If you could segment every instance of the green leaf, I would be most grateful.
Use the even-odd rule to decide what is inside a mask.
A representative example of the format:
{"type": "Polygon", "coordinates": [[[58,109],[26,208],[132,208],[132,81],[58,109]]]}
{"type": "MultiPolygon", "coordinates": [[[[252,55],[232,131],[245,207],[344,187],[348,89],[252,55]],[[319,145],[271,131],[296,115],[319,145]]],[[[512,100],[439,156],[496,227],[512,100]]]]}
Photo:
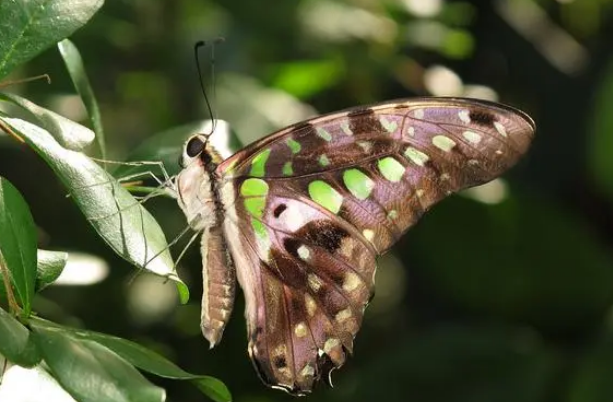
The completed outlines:
{"type": "Polygon", "coordinates": [[[278,67],[273,80],[272,86],[283,90],[299,98],[304,99],[313,96],[318,93],[335,85],[343,78],[344,66],[340,60],[329,59],[327,60],[286,62],[278,67]],[[317,77],[316,81],[312,77],[317,77]]]}
{"type": "Polygon", "coordinates": [[[36,282],[36,291],[40,291],[55,281],[61,274],[68,260],[68,253],[64,252],[52,251],[38,249],[38,262],[36,282]]]}
{"type": "Polygon", "coordinates": [[[179,380],[191,380],[201,391],[212,399],[218,402],[227,402],[232,400],[231,395],[224,383],[214,377],[192,374],[183,370],[162,356],[134,342],[109,335],[88,331],[74,330],[74,335],[84,339],[95,341],[107,347],[138,368],[161,377],[169,378],[179,380]]]}
{"type": "Polygon", "coordinates": [[[74,86],[83,101],[93,127],[96,134],[97,142],[102,158],[106,158],[106,154],[105,137],[99,108],[84,67],[82,58],[78,50],[70,40],[66,39],[58,43],[58,48],[66,66],[74,86]]]}
{"type": "Polygon", "coordinates": [[[82,150],[90,144],[94,140],[95,136],[94,132],[87,128],[75,122],[47,109],[41,107],[28,100],[17,95],[5,93],[0,93],[0,99],[8,101],[18,106],[27,111],[37,120],[41,127],[47,130],[60,144],[66,148],[77,151],[82,150]]]}
{"type": "Polygon", "coordinates": [[[208,396],[212,399],[217,402],[227,402],[232,401],[232,397],[230,392],[224,383],[218,379],[213,377],[207,376],[201,376],[200,378],[190,381],[202,392],[208,396]]]}
{"type": "Polygon", "coordinates": [[[76,399],[81,402],[141,401],[146,402],[165,400],[165,391],[146,380],[133,366],[110,350],[96,342],[74,337],[71,333],[60,328],[44,325],[39,319],[32,322],[34,338],[46,363],[60,384],[76,399]]]}
{"type": "Polygon", "coordinates": [[[31,305],[35,292],[36,266],[36,249],[37,243],[35,225],[27,204],[16,188],[9,182],[0,176],[0,266],[3,261],[11,279],[14,291],[19,303],[23,309],[23,316],[29,316],[31,309],[31,305]]]}
{"type": "Polygon", "coordinates": [[[30,0],[26,1],[12,0],[2,0],[0,4],[0,54],[0,78],[4,77],[16,67],[24,63],[62,39],[68,37],[87,22],[103,4],[103,0],[30,0]]]}
{"type": "Polygon", "coordinates": [[[10,361],[21,366],[30,367],[35,365],[42,360],[34,342],[32,341],[31,334],[28,329],[7,312],[0,308],[0,355],[4,356],[10,361]]]}
{"type": "Polygon", "coordinates": [[[56,142],[47,131],[23,120],[0,117],[0,119],[10,126],[45,160],[68,189],[72,198],[98,233],[117,254],[133,264],[156,274],[169,278],[177,283],[181,302],[185,303],[189,296],[188,289],[175,273],[173,260],[170,255],[165,237],[157,222],[141,204],[133,197],[108,173],[84,154],[66,149],[56,142]]]}

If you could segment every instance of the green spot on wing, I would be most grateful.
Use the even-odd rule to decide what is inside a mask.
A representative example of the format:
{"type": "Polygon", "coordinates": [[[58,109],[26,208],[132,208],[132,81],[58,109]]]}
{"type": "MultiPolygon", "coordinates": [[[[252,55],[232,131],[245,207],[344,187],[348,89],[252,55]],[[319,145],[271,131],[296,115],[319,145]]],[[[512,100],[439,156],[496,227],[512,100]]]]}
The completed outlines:
{"type": "Polygon", "coordinates": [[[252,218],[251,220],[251,224],[256,235],[261,238],[265,238],[269,237],[267,232],[266,227],[260,220],[252,218]]]}
{"type": "Polygon", "coordinates": [[[295,154],[299,153],[301,149],[301,147],[300,143],[295,140],[291,138],[288,138],[286,142],[292,153],[295,154]]]}
{"type": "Polygon", "coordinates": [[[269,187],[266,181],[256,178],[249,178],[242,183],[240,189],[241,196],[246,197],[244,200],[244,205],[246,209],[252,216],[260,218],[263,216],[267,198],[266,197],[269,191],[269,187]]]}
{"type": "Polygon", "coordinates": [[[328,157],[324,154],[325,155],[321,155],[318,161],[320,165],[324,167],[330,165],[330,162],[328,157]]]}
{"type": "Polygon", "coordinates": [[[405,169],[402,164],[392,157],[387,157],[378,161],[378,167],[382,175],[388,180],[392,182],[396,182],[400,181],[405,171],[405,169]]]}
{"type": "Polygon", "coordinates": [[[289,176],[293,175],[293,171],[292,162],[286,162],[283,167],[282,172],[284,175],[289,176]]]}
{"type": "Polygon", "coordinates": [[[318,136],[325,140],[325,141],[330,142],[332,138],[332,135],[326,130],[320,127],[319,126],[316,130],[318,136]]]}
{"type": "Polygon", "coordinates": [[[254,197],[252,198],[247,198],[244,200],[244,204],[247,211],[253,216],[259,218],[263,216],[266,203],[266,197],[254,197]]]}
{"type": "Polygon", "coordinates": [[[369,197],[374,187],[374,183],[371,179],[358,169],[347,169],[343,174],[343,180],[345,185],[350,192],[358,199],[363,200],[369,197]]]}
{"type": "Polygon", "coordinates": [[[243,182],[240,189],[241,195],[246,197],[253,196],[263,196],[267,195],[269,188],[267,182],[261,179],[255,178],[249,178],[243,182]]]}
{"type": "Polygon", "coordinates": [[[265,166],[271,152],[271,149],[265,149],[255,156],[252,161],[252,165],[250,175],[258,177],[263,177],[265,173],[265,166]]]}
{"type": "Polygon", "coordinates": [[[309,184],[308,189],[310,198],[318,204],[327,209],[335,214],[337,214],[342,204],[343,196],[339,193],[327,183],[321,180],[315,180],[309,184]]]}

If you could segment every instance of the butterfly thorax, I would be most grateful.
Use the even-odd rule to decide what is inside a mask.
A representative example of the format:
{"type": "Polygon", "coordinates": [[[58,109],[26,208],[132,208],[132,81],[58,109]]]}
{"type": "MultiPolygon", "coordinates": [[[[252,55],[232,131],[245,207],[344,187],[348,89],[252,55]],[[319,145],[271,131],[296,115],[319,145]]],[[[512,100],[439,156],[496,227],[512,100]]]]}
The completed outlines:
{"type": "Polygon", "coordinates": [[[204,143],[196,137],[197,143],[191,148],[187,146],[182,158],[181,163],[183,169],[176,178],[176,184],[179,205],[183,211],[191,228],[197,232],[220,224],[223,213],[223,208],[219,200],[215,170],[217,166],[221,161],[221,157],[208,141],[204,143]],[[200,150],[195,146],[200,144],[200,150]]]}

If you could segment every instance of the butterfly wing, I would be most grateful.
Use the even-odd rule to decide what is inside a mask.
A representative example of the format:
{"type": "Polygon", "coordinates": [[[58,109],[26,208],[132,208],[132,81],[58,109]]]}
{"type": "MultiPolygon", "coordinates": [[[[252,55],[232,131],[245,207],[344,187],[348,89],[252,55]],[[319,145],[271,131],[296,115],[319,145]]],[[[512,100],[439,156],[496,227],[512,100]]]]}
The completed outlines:
{"type": "Polygon", "coordinates": [[[429,98],[392,102],[323,116],[282,130],[241,151],[220,165],[218,169],[227,216],[224,225],[240,284],[245,294],[249,337],[249,352],[260,375],[267,384],[298,394],[310,391],[315,380],[342,365],[360,326],[364,310],[373,292],[376,255],[386,251],[431,205],[453,192],[491,180],[513,165],[528,148],[534,133],[534,125],[530,118],[515,109],[489,102],[455,98],[429,98]]]}
{"type": "MultiPolygon", "coordinates": [[[[308,392],[317,378],[328,373],[334,367],[340,367],[345,359],[345,350],[352,350],[352,341],[360,325],[364,309],[371,295],[375,265],[375,251],[352,235],[356,230],[349,225],[330,218],[329,212],[308,200],[287,192],[282,188],[270,188],[267,195],[274,204],[258,218],[254,219],[257,223],[245,228],[228,221],[226,225],[235,240],[229,242],[236,263],[238,278],[246,297],[249,340],[249,353],[263,381],[269,385],[282,388],[292,393],[308,392]]],[[[249,221],[251,212],[237,206],[237,222],[249,221]]]]}

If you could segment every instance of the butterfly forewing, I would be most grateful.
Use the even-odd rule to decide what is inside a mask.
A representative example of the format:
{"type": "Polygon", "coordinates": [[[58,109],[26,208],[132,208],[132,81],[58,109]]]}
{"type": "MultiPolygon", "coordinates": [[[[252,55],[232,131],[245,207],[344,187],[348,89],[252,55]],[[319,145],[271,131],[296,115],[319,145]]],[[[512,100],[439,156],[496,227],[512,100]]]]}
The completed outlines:
{"type": "Polygon", "coordinates": [[[245,297],[249,337],[249,353],[261,377],[268,385],[299,394],[309,392],[316,380],[343,364],[361,324],[364,310],[373,293],[376,256],[386,250],[433,204],[451,193],[492,180],[514,164],[526,152],[534,133],[534,125],[528,116],[512,108],[484,101],[453,98],[425,98],[393,102],[326,115],[284,129],[244,149],[222,163],[216,171],[225,212],[224,231],[245,297]]]}
{"type": "Polygon", "coordinates": [[[231,177],[238,181],[247,177],[262,177],[272,186],[281,186],[294,192],[305,194],[341,218],[355,225],[367,239],[374,239],[379,253],[385,250],[433,204],[451,193],[492,180],[513,165],[527,150],[534,134],[534,124],[528,116],[513,108],[485,101],[453,98],[427,98],[386,103],[368,108],[354,109],[316,118],[282,130],[245,149],[223,163],[218,169],[225,178],[231,177]]]}

